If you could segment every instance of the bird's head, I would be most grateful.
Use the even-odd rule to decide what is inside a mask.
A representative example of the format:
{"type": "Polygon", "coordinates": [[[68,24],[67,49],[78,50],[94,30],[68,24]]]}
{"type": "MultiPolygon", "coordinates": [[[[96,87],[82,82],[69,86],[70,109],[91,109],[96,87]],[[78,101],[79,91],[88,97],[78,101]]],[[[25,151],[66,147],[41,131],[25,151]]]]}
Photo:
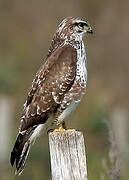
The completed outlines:
{"type": "Polygon", "coordinates": [[[82,40],[82,36],[83,38],[84,34],[89,33],[91,33],[92,35],[93,31],[91,27],[88,22],[79,18],[69,17],[65,19],[59,24],[57,31],[57,32],[60,37],[60,38],[64,39],[68,38],[66,39],[73,40],[71,39],[76,40],[82,40]]]}

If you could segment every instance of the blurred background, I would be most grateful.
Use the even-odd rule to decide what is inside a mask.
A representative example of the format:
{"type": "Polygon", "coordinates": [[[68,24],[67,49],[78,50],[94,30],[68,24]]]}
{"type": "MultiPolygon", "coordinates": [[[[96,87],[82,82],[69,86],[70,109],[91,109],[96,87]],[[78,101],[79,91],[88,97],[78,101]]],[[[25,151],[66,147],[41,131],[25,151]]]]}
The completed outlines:
{"type": "Polygon", "coordinates": [[[60,21],[68,16],[82,17],[88,20],[94,31],[94,36],[87,36],[84,40],[87,47],[88,71],[88,89],[86,94],[76,111],[70,118],[67,126],[81,130],[84,134],[86,146],[88,167],[88,180],[116,180],[120,179],[125,180],[129,179],[129,120],[129,115],[128,111],[129,105],[129,83],[128,79],[129,75],[129,0],[112,0],[105,1],[101,0],[59,0],[49,1],[37,0],[24,0],[20,1],[16,0],[0,0],[0,180],[28,179],[35,180],[51,180],[50,167],[50,163],[47,133],[38,140],[32,148],[23,174],[19,177],[14,176],[14,172],[9,163],[9,156],[15,141],[16,135],[18,131],[20,117],[22,112],[22,108],[26,98],[28,90],[37,71],[42,64],[46,55],[54,33],[60,21]]]}

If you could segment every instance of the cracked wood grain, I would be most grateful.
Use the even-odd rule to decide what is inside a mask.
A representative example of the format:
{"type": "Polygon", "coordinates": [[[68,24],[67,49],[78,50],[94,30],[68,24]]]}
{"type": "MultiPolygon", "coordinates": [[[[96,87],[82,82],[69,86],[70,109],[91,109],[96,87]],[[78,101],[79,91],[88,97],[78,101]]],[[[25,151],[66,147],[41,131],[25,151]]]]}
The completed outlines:
{"type": "Polygon", "coordinates": [[[66,131],[64,132],[51,132],[49,135],[50,156],[51,160],[51,166],[52,176],[52,180],[87,180],[87,171],[86,156],[85,149],[84,138],[82,132],[76,131],[66,131]]]}

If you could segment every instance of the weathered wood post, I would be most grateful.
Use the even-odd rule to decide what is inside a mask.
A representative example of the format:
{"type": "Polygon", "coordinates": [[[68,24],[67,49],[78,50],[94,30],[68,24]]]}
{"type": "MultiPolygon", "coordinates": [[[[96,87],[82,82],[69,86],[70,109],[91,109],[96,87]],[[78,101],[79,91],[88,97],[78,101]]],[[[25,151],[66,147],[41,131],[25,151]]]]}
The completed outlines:
{"type": "Polygon", "coordinates": [[[87,169],[86,158],[85,149],[84,138],[82,132],[76,131],[66,130],[68,131],[60,132],[53,132],[49,133],[49,142],[50,150],[51,166],[52,176],[52,180],[87,180],[87,169]]]}

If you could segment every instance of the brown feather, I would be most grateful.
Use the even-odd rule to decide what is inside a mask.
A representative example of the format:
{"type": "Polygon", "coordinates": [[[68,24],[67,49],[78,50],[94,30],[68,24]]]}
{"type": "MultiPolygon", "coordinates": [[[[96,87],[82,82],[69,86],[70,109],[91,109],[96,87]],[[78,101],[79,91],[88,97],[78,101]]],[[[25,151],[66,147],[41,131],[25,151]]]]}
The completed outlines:
{"type": "Polygon", "coordinates": [[[62,102],[64,95],[71,87],[73,83],[75,77],[76,71],[76,64],[77,56],[76,51],[73,47],[69,46],[65,46],[59,48],[53,52],[51,56],[50,56],[42,67],[36,75],[36,77],[32,84],[32,87],[29,93],[27,103],[25,107],[24,108],[24,113],[23,115],[24,117],[21,122],[20,131],[28,130],[28,126],[29,127],[46,122],[46,115],[49,116],[50,112],[54,114],[56,106],[62,102]],[[45,122],[44,120],[45,117],[45,122]]]}

